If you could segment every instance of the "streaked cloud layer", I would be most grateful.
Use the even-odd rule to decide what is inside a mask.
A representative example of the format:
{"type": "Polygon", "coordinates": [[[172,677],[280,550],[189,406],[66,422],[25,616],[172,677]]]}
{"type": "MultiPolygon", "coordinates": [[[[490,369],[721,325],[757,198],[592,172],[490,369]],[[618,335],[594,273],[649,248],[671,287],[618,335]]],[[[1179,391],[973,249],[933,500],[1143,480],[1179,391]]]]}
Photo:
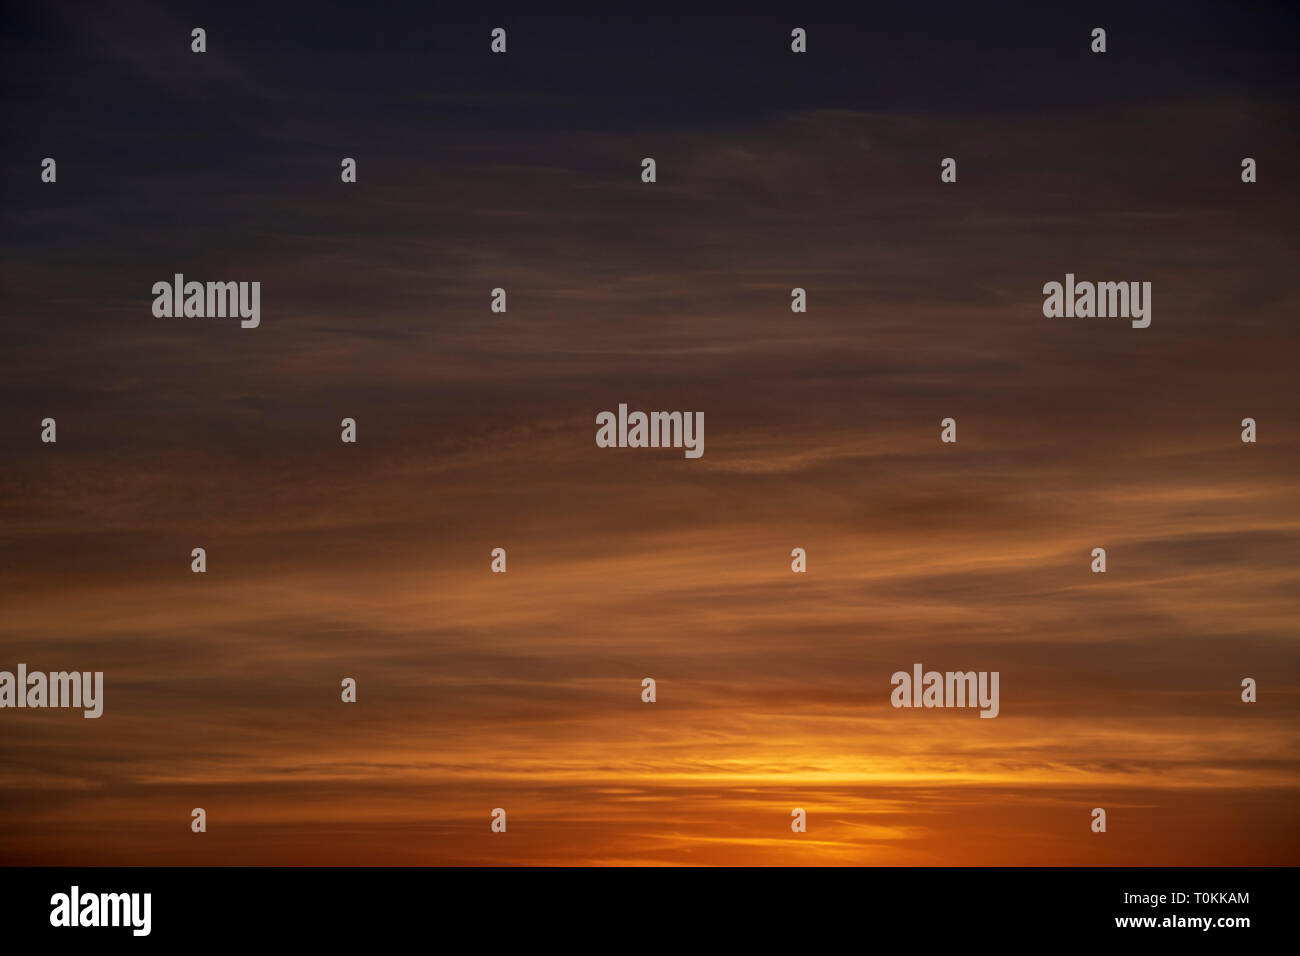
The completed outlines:
{"type": "MultiPolygon", "coordinates": [[[[260,139],[221,170],[125,163],[14,196],[0,270],[7,357],[0,428],[0,666],[105,671],[105,716],[6,710],[0,718],[0,861],[18,863],[1248,864],[1296,862],[1300,695],[1295,294],[1293,287],[1296,131],[1289,105],[1230,91],[1053,112],[803,107],[607,128],[564,126],[574,102],[499,90],[480,94],[489,115],[552,117],[527,128],[472,120],[477,98],[440,93],[455,141],[435,122],[364,116],[364,97],[337,112],[390,138],[340,152],[323,107],[303,107],[283,133],[255,110],[245,118],[260,139]],[[263,326],[151,317],[149,285],[174,273],[263,282],[263,326]],[[1002,715],[891,709],[889,674],[918,660],[930,668],[1001,671],[1002,715]],[[618,404],[706,412],[706,454],[596,449],[594,415],[618,404]],[[1153,324],[1042,318],[1040,288],[1065,275],[1153,281],[1153,324]],[[337,155],[363,154],[354,191],[334,182],[337,155]],[[1236,182],[1243,142],[1266,170],[1252,188],[1236,182]],[[959,184],[939,187],[938,158],[959,156],[959,184]],[[637,182],[640,156],[659,158],[660,183],[637,182]],[[57,446],[36,441],[44,415],[59,419],[57,446]],[[1110,832],[1088,833],[1091,807],[1108,807],[1110,832]],[[510,290],[508,315],[487,312],[494,286],[510,290]],[[939,419],[958,419],[958,445],[939,444],[939,419]],[[508,548],[509,573],[488,573],[491,548],[508,548]],[[359,444],[338,442],[341,417],[357,418],[359,444]],[[1260,681],[1259,704],[1239,702],[1243,675],[1260,681]],[[788,311],[794,285],[809,289],[809,314],[788,311]],[[209,833],[188,833],[193,806],[209,810],[209,833]],[[496,806],[510,812],[506,838],[487,831],[496,806]],[[342,676],[358,679],[357,705],[338,702],[342,676]],[[1238,440],[1245,415],[1261,423],[1258,445],[1238,440]],[[808,549],[809,574],[790,574],[792,547],[808,549]],[[1089,573],[1091,548],[1108,549],[1108,574],[1089,573]],[[809,833],[788,832],[794,806],[809,810],[809,833]],[[208,549],[208,574],[188,572],[194,546],[208,549]],[[643,676],[660,683],[653,707],[638,700],[643,676]]],[[[288,93],[250,65],[224,64],[216,76],[265,108],[288,93]]],[[[203,111],[226,95],[191,78],[170,95],[203,111]]],[[[117,33],[104,62],[131,62],[139,51],[117,33]]]]}

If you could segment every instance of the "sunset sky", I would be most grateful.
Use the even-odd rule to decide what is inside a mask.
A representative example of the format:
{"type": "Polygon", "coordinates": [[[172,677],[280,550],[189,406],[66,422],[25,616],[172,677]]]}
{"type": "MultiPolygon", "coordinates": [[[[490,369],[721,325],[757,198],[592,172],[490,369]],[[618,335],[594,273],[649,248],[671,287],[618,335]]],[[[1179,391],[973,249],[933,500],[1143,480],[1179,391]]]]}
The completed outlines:
{"type": "Polygon", "coordinates": [[[1295,10],[1187,4],[1139,15],[1094,4],[893,7],[841,23],[800,12],[742,18],[529,18],[492,10],[470,19],[416,3],[347,8],[47,5],[13,15],[0,43],[5,82],[0,245],[0,669],[104,671],[104,717],[67,710],[0,710],[0,864],[357,864],[1231,865],[1300,863],[1300,467],[1295,10]],[[595,414],[619,406],[705,412],[705,454],[595,447],[595,414]],[[891,673],[926,669],[1000,671],[1000,715],[890,707],[891,673]],[[154,318],[150,286],[181,272],[187,279],[262,282],[260,328],[225,319],[154,318]],[[1152,323],[1042,316],[1043,283],[1077,278],[1152,282],[1152,323]],[[508,29],[508,54],[488,53],[491,27],[508,29]],[[1106,55],[1088,52],[1093,26],[1109,30],[1106,55]],[[791,27],[808,29],[808,54],[790,53],[791,27]],[[488,311],[493,287],[508,290],[508,314],[488,311]],[[358,183],[339,182],[343,156],[357,158],[358,183]],[[209,53],[189,52],[194,26],[206,27],[209,53]],[[208,833],[190,833],[192,807],[207,809],[208,833]],[[357,420],[357,444],[339,442],[341,418],[357,420]],[[57,184],[39,181],[44,156],[58,159],[57,184]],[[808,810],[808,833],[790,833],[793,807],[808,810]],[[1107,549],[1108,573],[1090,573],[1092,548],[1107,549]],[[58,444],[39,441],[44,417],[58,420],[58,444]],[[344,676],[358,680],[358,703],[339,701],[344,676]],[[958,159],[958,182],[938,181],[945,156],[958,159]],[[808,574],[790,572],[793,547],[807,549],[808,574]],[[190,573],[193,547],[207,549],[208,573],[190,573]],[[508,833],[489,832],[494,807],[508,810],[508,833]],[[1259,182],[1240,182],[1244,156],[1258,160],[1259,182]],[[644,156],[657,159],[658,183],[639,181],[644,156]],[[808,290],[808,313],[790,312],[794,286],[808,290]],[[489,573],[495,547],[508,550],[508,573],[489,573]],[[657,679],[658,702],[641,703],[641,678],[657,679]],[[958,443],[938,440],[946,416],[958,420],[958,443]],[[1108,809],[1108,833],[1088,829],[1096,806],[1108,809]],[[1258,703],[1240,701],[1245,676],[1258,680],[1258,703]],[[1239,439],[1246,416],[1258,421],[1258,443],[1239,439]]]}

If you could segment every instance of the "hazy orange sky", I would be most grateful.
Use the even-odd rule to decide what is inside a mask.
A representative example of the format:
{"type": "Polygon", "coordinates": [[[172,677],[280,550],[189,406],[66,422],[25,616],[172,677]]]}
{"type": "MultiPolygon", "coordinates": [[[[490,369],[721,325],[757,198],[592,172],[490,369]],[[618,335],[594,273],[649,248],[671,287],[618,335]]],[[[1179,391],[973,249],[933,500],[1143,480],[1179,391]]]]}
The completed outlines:
{"type": "Polygon", "coordinates": [[[341,20],[304,29],[215,19],[208,58],[159,51],[186,20],[143,5],[126,18],[33,20],[27,55],[54,79],[88,61],[91,91],[60,78],[9,103],[25,151],[8,155],[0,291],[5,333],[0,484],[0,669],[104,671],[104,717],[57,710],[0,711],[0,862],[50,864],[1293,864],[1299,861],[1300,535],[1294,98],[1266,71],[1240,75],[1188,54],[1168,88],[1158,44],[1210,42],[1133,24],[1146,46],[1085,83],[1051,73],[1100,69],[1073,40],[942,100],[941,51],[963,34],[956,23],[911,66],[936,95],[895,105],[857,60],[782,99],[764,91],[790,68],[783,39],[678,115],[659,102],[684,103],[652,40],[626,54],[629,79],[594,88],[621,60],[613,39],[594,65],[547,66],[521,32],[505,77],[466,50],[452,66],[401,40],[395,13],[349,47],[341,20]],[[891,708],[889,675],[912,666],[1001,672],[1001,714],[891,708]],[[194,279],[262,281],[262,324],[152,317],[150,285],[179,271],[194,279]],[[619,406],[705,412],[705,455],[595,447],[595,414],[619,406]],[[1070,271],[1083,279],[1152,281],[1153,322],[1043,318],[1041,286],[1070,271]],[[60,156],[60,183],[44,188],[32,170],[44,154],[60,156]],[[355,188],[336,178],[341,155],[359,156],[355,188]],[[959,183],[940,186],[938,161],[958,156],[959,183]],[[132,105],[110,130],[95,115],[118,102],[132,105]],[[489,290],[508,289],[509,313],[489,313],[489,290]],[[1259,158],[1260,182],[1240,183],[1244,155],[1259,158]],[[958,444],[939,443],[943,417],[958,419],[958,444]],[[659,183],[639,183],[645,155],[657,157],[659,183]],[[790,313],[793,286],[808,289],[808,314],[790,313]],[[341,418],[357,419],[358,444],[339,442],[341,418]],[[808,550],[808,574],[790,573],[791,548],[808,550]],[[39,442],[43,417],[58,419],[58,444],[39,442]],[[208,833],[190,833],[190,808],[207,809],[208,833]],[[208,573],[190,573],[191,548],[207,548],[208,573]],[[791,808],[808,810],[808,833],[790,833],[791,808]],[[1107,548],[1108,573],[1089,572],[1092,548],[1107,548]],[[508,833],[489,832],[492,808],[508,810],[508,833]],[[1241,703],[1244,676],[1259,681],[1259,703],[1241,703]],[[339,682],[357,679],[358,703],[340,703],[339,682]],[[1089,832],[1095,806],[1108,809],[1108,833],[1089,832]],[[495,547],[508,549],[508,573],[489,573],[495,547]],[[1258,420],[1259,443],[1240,442],[1245,416],[1258,420]],[[658,680],[657,703],[639,700],[645,676],[658,680]]]}

